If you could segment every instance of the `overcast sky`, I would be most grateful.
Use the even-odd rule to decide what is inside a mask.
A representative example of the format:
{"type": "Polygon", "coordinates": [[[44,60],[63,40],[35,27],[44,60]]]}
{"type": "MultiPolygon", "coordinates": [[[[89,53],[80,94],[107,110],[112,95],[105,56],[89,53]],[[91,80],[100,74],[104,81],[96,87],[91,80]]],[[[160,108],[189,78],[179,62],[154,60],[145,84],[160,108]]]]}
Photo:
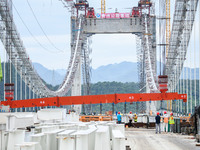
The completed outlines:
{"type": "MultiPolygon", "coordinates": [[[[70,55],[70,14],[64,6],[61,1],[57,0],[28,0],[31,6],[30,8],[26,0],[13,0],[14,8],[13,7],[14,19],[15,23],[23,41],[27,51],[30,57],[33,62],[37,62],[41,64],[50,69],[63,69],[67,68],[70,55]],[[49,39],[53,42],[54,46],[50,43],[43,33],[38,24],[32,13],[31,7],[40,24],[44,30],[49,39]],[[26,25],[33,35],[33,36],[29,33],[27,29],[21,20],[22,19],[26,25]],[[34,38],[40,42],[35,42],[34,38]],[[42,47],[38,44],[42,44],[44,46],[42,47]]],[[[129,61],[136,62],[136,52],[135,39],[134,35],[129,34],[125,35],[113,35],[94,35],[92,38],[92,46],[93,52],[91,56],[92,58],[92,67],[96,68],[100,66],[115,63],[119,63],[123,61],[129,61]]],[[[130,9],[125,9],[137,5],[137,2],[133,0],[118,0],[117,2],[114,0],[110,0],[106,2],[106,6],[109,12],[114,12],[116,7],[121,12],[130,12],[130,9]]],[[[90,0],[90,6],[94,6],[96,8],[96,12],[100,12],[100,0],[90,0]]]]}
{"type": "MultiPolygon", "coordinates": [[[[39,63],[50,69],[65,69],[67,68],[70,55],[70,14],[64,6],[60,0],[28,0],[31,6],[31,9],[26,0],[13,0],[14,9],[13,7],[14,20],[31,60],[39,63]],[[32,8],[38,20],[44,31],[50,40],[53,44],[50,43],[43,33],[38,24],[31,11],[32,8]],[[28,29],[28,30],[23,23],[24,21],[28,29]],[[38,43],[33,39],[37,39],[38,43]],[[28,32],[29,29],[32,35],[28,32]],[[40,43],[42,46],[41,48],[40,43]]],[[[109,35],[94,35],[92,38],[92,47],[93,51],[91,56],[92,58],[92,67],[96,68],[103,65],[118,63],[125,61],[137,62],[136,51],[136,43],[135,36],[130,34],[125,35],[123,34],[117,35],[111,34],[109,35]]],[[[107,0],[106,3],[107,12],[114,12],[117,7],[119,12],[130,12],[130,9],[126,9],[137,5],[138,0],[107,0]]],[[[95,7],[96,12],[100,12],[100,8],[101,0],[89,0],[91,6],[95,7]]],[[[1,58],[4,59],[3,51],[0,51],[1,58]]],[[[198,23],[196,20],[196,28],[198,28],[198,23]]],[[[197,44],[195,48],[199,47],[197,44]]],[[[1,47],[2,50],[2,44],[1,47]]]]}

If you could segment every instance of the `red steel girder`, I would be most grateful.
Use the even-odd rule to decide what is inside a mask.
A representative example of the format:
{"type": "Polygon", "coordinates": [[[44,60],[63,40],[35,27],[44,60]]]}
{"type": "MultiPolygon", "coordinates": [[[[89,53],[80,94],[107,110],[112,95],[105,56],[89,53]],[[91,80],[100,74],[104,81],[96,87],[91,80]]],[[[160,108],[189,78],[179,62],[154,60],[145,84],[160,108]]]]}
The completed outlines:
{"type": "MultiPolygon", "coordinates": [[[[58,106],[66,105],[70,105],[87,104],[91,104],[110,103],[116,103],[114,104],[125,102],[133,102],[152,101],[171,100],[183,100],[185,103],[187,100],[187,94],[169,93],[136,93],[132,93],[128,94],[117,94],[97,95],[77,96],[60,97],[40,98],[36,99],[20,100],[11,101],[10,103],[10,108],[36,107],[55,106],[60,107],[58,106]]],[[[9,105],[9,103],[6,101],[2,101],[1,104],[4,105],[9,105]]]]}

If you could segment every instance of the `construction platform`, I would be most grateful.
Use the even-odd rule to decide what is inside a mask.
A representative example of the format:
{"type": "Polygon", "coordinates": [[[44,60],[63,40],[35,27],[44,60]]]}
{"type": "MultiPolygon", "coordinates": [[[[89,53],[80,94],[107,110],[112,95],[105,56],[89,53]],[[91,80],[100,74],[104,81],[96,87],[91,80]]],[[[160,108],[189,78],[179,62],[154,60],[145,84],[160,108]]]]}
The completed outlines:
{"type": "MultiPolygon", "coordinates": [[[[116,124],[116,116],[112,118],[111,116],[80,116],[76,113],[66,114],[66,109],[43,109],[35,113],[30,112],[10,113],[0,113],[0,149],[3,150],[63,150],[67,149],[72,150],[141,150],[146,149],[144,150],[164,149],[166,150],[197,149],[195,140],[193,136],[184,135],[173,133],[169,133],[155,134],[155,129],[135,128],[129,128],[125,127],[125,124],[116,124]],[[91,122],[81,122],[84,121],[90,121],[91,122]]],[[[147,120],[147,115],[138,115],[139,124],[145,124],[147,120]]],[[[123,122],[127,123],[127,115],[123,115],[122,120],[123,122]]],[[[149,121],[153,122],[155,117],[149,117],[149,121]]]]}

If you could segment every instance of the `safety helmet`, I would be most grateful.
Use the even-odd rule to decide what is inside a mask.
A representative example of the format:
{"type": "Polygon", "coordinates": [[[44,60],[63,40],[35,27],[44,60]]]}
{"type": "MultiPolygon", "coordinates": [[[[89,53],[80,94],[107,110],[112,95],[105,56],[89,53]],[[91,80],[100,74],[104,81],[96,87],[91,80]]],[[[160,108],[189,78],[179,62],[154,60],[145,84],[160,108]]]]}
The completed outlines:
{"type": "Polygon", "coordinates": [[[117,113],[120,114],[120,112],[117,113]]]}
{"type": "Polygon", "coordinates": [[[158,115],[161,113],[157,112],[157,116],[158,115]]]}
{"type": "Polygon", "coordinates": [[[170,113],[171,117],[173,114],[174,113],[170,113]]]}
{"type": "Polygon", "coordinates": [[[132,114],[132,111],[130,111],[130,114],[132,114]]]}
{"type": "Polygon", "coordinates": [[[165,114],[168,112],[164,111],[164,115],[165,114]]]}

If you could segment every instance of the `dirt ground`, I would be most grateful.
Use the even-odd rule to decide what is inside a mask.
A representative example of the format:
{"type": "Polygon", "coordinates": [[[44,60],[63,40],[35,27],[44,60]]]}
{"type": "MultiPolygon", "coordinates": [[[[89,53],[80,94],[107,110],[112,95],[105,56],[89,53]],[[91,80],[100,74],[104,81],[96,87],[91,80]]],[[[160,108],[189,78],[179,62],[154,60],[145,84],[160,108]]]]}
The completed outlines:
{"type": "Polygon", "coordinates": [[[135,128],[128,128],[125,133],[127,138],[126,145],[129,145],[131,149],[132,150],[200,150],[200,146],[196,146],[196,142],[197,143],[193,137],[193,136],[184,135],[172,133],[167,133],[155,134],[155,129],[151,129],[135,128]]]}

